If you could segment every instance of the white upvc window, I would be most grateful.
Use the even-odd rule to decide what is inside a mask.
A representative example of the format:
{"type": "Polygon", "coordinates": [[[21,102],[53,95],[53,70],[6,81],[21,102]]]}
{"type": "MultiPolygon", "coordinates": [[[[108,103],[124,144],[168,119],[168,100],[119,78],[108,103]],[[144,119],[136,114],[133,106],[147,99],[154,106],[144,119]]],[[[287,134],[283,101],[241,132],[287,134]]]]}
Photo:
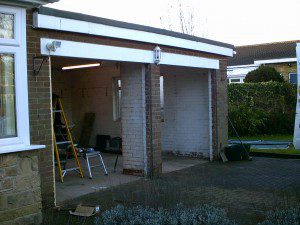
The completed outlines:
{"type": "Polygon", "coordinates": [[[20,46],[22,41],[22,36],[26,34],[24,33],[23,32],[22,27],[22,23],[24,23],[24,17],[23,19],[24,15],[26,21],[26,13],[25,9],[14,8],[14,7],[1,6],[0,11],[0,41],[1,45],[16,46],[20,46]]]}
{"type": "Polygon", "coordinates": [[[26,10],[22,8],[9,7],[0,5],[0,154],[5,153],[24,150],[29,150],[30,143],[29,126],[28,97],[27,76],[26,38],[26,10]]]}
{"type": "Polygon", "coordinates": [[[244,83],[244,78],[227,78],[227,82],[228,84],[235,83],[244,83]]]}
{"type": "Polygon", "coordinates": [[[122,86],[120,77],[113,77],[112,80],[112,88],[113,106],[113,120],[115,121],[119,121],[121,118],[121,104],[122,94],[122,90],[121,86],[122,86]]]}

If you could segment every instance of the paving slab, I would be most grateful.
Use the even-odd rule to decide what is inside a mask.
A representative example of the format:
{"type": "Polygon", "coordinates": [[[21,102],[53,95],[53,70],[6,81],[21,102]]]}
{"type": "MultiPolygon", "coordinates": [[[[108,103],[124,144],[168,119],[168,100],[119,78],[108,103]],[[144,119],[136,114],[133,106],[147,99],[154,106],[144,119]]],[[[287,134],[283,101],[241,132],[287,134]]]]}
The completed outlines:
{"type": "Polygon", "coordinates": [[[196,206],[202,204],[211,204],[225,209],[231,219],[233,219],[239,224],[251,225],[263,220],[266,212],[277,208],[282,208],[293,207],[300,204],[300,160],[294,159],[279,159],[254,157],[253,161],[233,162],[223,163],[219,162],[198,164],[185,169],[163,174],[161,178],[153,180],[141,179],[87,195],[65,202],[64,208],[75,207],[77,204],[100,205],[103,211],[119,204],[123,204],[127,206],[144,205],[150,206],[156,208],[160,207],[171,208],[177,204],[181,203],[187,206],[196,206]]]}

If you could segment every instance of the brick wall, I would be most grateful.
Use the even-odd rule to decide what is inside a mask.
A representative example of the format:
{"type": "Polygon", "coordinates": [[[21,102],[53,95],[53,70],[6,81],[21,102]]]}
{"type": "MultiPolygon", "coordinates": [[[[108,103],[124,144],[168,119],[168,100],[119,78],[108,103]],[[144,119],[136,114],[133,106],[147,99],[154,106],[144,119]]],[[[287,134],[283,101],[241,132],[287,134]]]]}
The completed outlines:
{"type": "Polygon", "coordinates": [[[161,147],[161,128],[160,105],[160,71],[158,66],[127,63],[128,64],[123,63],[121,67],[122,91],[122,130],[123,152],[123,170],[125,174],[144,175],[151,177],[156,177],[160,175],[162,170],[161,147]]]}
{"type": "Polygon", "coordinates": [[[3,154],[0,155],[0,224],[3,225],[26,224],[40,224],[42,219],[41,208],[41,192],[39,171],[38,164],[38,151],[31,151],[19,153],[3,154]]]}
{"type": "Polygon", "coordinates": [[[32,15],[27,13],[27,35],[28,79],[29,104],[30,122],[30,135],[32,144],[39,144],[46,145],[46,148],[39,152],[39,170],[41,178],[41,184],[42,204],[44,208],[53,207],[55,203],[55,196],[54,189],[55,191],[54,181],[55,177],[54,170],[54,158],[52,142],[52,132],[51,97],[52,93],[51,88],[50,59],[46,56],[38,75],[34,75],[33,71],[34,61],[35,61],[37,69],[42,62],[42,59],[35,59],[35,57],[40,57],[40,40],[39,35],[32,27],[32,15]]]}
{"type": "Polygon", "coordinates": [[[213,156],[213,160],[219,160],[219,154],[222,149],[227,146],[228,142],[228,110],[227,87],[227,81],[226,76],[227,60],[220,60],[220,70],[211,70],[211,81],[212,113],[212,132],[213,156]]]}
{"type": "Polygon", "coordinates": [[[122,92],[122,140],[123,150],[123,171],[128,174],[143,175],[145,174],[146,146],[146,123],[145,88],[145,66],[141,64],[126,63],[122,63],[121,66],[122,92]]]}
{"type": "Polygon", "coordinates": [[[146,68],[145,79],[145,89],[146,111],[146,140],[147,162],[147,176],[151,178],[160,176],[162,169],[162,163],[161,140],[161,115],[160,92],[160,67],[153,64],[149,64],[146,68]]]}
{"type": "Polygon", "coordinates": [[[291,63],[283,63],[273,64],[269,64],[267,65],[273,67],[280,73],[281,73],[286,81],[289,81],[289,74],[292,73],[297,73],[297,63],[295,62],[291,63]]]}
{"type": "Polygon", "coordinates": [[[163,149],[164,152],[171,152],[178,155],[184,155],[208,158],[209,156],[209,117],[208,94],[208,72],[199,70],[199,72],[190,73],[192,72],[185,73],[184,71],[164,74],[164,117],[162,137],[163,149]]]}

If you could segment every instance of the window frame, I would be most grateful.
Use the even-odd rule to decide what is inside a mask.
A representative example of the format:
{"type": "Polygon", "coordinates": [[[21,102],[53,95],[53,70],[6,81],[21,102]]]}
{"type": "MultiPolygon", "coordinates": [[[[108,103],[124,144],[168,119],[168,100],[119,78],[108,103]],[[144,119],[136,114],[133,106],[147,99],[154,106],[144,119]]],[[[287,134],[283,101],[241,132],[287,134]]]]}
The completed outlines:
{"type": "Polygon", "coordinates": [[[291,75],[295,75],[296,77],[296,81],[298,77],[297,76],[297,72],[292,72],[290,73],[289,74],[289,83],[292,84],[296,84],[299,82],[295,83],[291,83],[290,80],[291,82],[291,75]]]}
{"type": "Polygon", "coordinates": [[[4,38],[0,38],[0,45],[15,46],[19,46],[21,45],[22,33],[22,29],[21,27],[23,22],[22,19],[22,9],[6,6],[1,6],[0,11],[0,13],[14,15],[14,38],[12,39],[4,38]]]}
{"type": "Polygon", "coordinates": [[[120,121],[122,116],[121,104],[122,94],[122,82],[121,77],[113,77],[112,80],[112,88],[113,106],[113,121],[120,121]],[[119,96],[119,91],[121,91],[121,99],[119,96]],[[121,83],[121,84],[120,88],[119,86],[119,79],[121,83]]]}
{"type": "Polygon", "coordinates": [[[15,91],[15,111],[16,119],[17,135],[16,137],[0,139],[0,154],[14,151],[14,149],[19,150],[23,150],[19,147],[24,146],[30,146],[29,118],[28,95],[27,65],[26,40],[26,10],[21,8],[15,8],[11,7],[1,6],[0,12],[11,13],[13,12],[16,15],[14,31],[15,37],[12,42],[8,42],[7,39],[0,39],[0,53],[7,54],[14,54],[14,59],[15,91]]]}

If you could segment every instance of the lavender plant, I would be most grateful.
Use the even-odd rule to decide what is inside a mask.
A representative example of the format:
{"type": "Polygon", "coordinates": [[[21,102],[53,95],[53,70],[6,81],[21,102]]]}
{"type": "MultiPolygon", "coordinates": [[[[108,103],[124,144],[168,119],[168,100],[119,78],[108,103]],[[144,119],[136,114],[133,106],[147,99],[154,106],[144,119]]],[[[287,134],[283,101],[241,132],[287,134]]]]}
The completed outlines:
{"type": "Polygon", "coordinates": [[[198,207],[192,208],[187,208],[182,205],[178,205],[173,209],[158,209],[156,210],[152,208],[139,206],[131,208],[126,208],[121,205],[119,205],[114,208],[103,213],[102,216],[102,221],[98,220],[98,224],[109,225],[115,225],[119,224],[128,225],[179,225],[183,224],[200,225],[206,225],[210,224],[219,225],[231,225],[235,224],[234,222],[229,220],[224,210],[208,205],[203,205],[198,207]]]}

